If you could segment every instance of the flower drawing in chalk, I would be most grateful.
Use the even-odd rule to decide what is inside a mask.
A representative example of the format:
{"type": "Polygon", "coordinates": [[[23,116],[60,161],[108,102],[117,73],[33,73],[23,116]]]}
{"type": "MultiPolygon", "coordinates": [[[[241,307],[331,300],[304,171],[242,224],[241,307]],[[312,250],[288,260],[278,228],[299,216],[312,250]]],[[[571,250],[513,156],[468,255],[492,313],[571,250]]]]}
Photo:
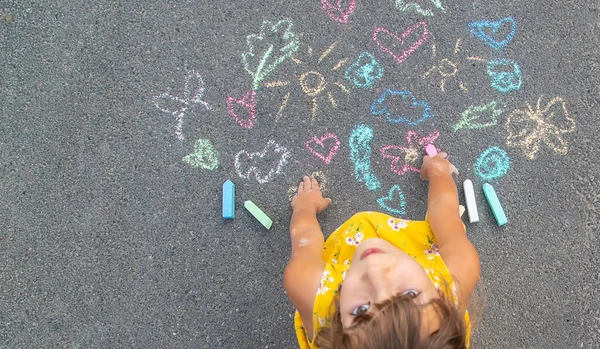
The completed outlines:
{"type": "Polygon", "coordinates": [[[194,149],[195,149],[194,153],[188,155],[183,158],[182,161],[190,165],[194,168],[202,168],[210,170],[214,170],[218,168],[219,162],[216,152],[211,141],[206,139],[198,139],[195,144],[194,149]]]}
{"type": "Polygon", "coordinates": [[[279,21],[276,25],[266,20],[262,24],[260,34],[254,34],[247,36],[247,41],[248,51],[242,54],[242,58],[245,68],[253,79],[253,89],[257,90],[261,82],[282,63],[293,55],[300,48],[300,42],[298,37],[292,30],[293,24],[289,19],[279,21]]]}
{"type": "Polygon", "coordinates": [[[402,0],[396,0],[395,4],[400,11],[405,12],[413,11],[423,16],[430,17],[434,16],[434,10],[438,10],[444,12],[446,12],[442,4],[441,0],[410,1],[402,0]]]}
{"type": "Polygon", "coordinates": [[[382,147],[380,151],[384,158],[391,159],[390,168],[391,171],[399,175],[405,174],[407,172],[419,172],[419,170],[416,166],[420,159],[424,147],[428,144],[432,144],[439,136],[439,132],[437,131],[432,132],[425,136],[422,137],[412,130],[407,133],[407,141],[406,145],[387,145],[382,147]]]}
{"type": "Polygon", "coordinates": [[[263,150],[259,152],[251,153],[245,150],[240,151],[235,157],[235,166],[237,174],[242,178],[248,179],[252,178],[262,184],[269,182],[272,178],[281,173],[282,170],[291,156],[290,152],[284,147],[278,144],[271,139],[266,145],[263,150]]]}
{"type": "MultiPolygon", "coordinates": [[[[459,76],[459,71],[460,61],[459,54],[461,51],[461,46],[462,40],[460,38],[456,40],[452,58],[447,57],[440,59],[438,63],[427,70],[422,76],[423,79],[432,77],[439,74],[440,83],[439,87],[442,92],[446,92],[447,81],[455,81],[455,83],[462,91],[467,92],[468,90],[459,76]]],[[[437,53],[437,48],[435,42],[432,46],[432,58],[436,59],[437,53]]],[[[477,57],[467,57],[467,60],[484,60],[483,58],[477,57]]]]}
{"type": "Polygon", "coordinates": [[[528,108],[524,109],[514,110],[508,117],[505,125],[508,133],[507,140],[507,146],[520,147],[526,157],[531,160],[535,159],[542,143],[557,154],[564,155],[568,153],[568,145],[567,141],[563,139],[563,134],[573,132],[576,128],[576,124],[574,119],[570,117],[566,107],[566,102],[560,97],[556,97],[549,101],[546,106],[542,107],[542,95],[538,100],[535,110],[528,103],[528,108]]]}
{"type": "Polygon", "coordinates": [[[384,69],[382,65],[378,62],[374,56],[367,52],[362,52],[355,62],[346,69],[345,73],[345,77],[349,80],[356,86],[362,88],[372,87],[375,82],[383,77],[384,69]]]}
{"type": "Polygon", "coordinates": [[[212,108],[207,102],[202,100],[205,88],[202,76],[196,71],[191,71],[185,78],[184,92],[182,97],[180,96],[173,95],[167,92],[154,96],[153,100],[155,107],[164,112],[172,115],[176,118],[177,122],[175,129],[175,133],[178,139],[182,141],[184,140],[183,129],[184,117],[187,111],[196,105],[199,104],[203,105],[207,110],[211,110],[212,108]]]}

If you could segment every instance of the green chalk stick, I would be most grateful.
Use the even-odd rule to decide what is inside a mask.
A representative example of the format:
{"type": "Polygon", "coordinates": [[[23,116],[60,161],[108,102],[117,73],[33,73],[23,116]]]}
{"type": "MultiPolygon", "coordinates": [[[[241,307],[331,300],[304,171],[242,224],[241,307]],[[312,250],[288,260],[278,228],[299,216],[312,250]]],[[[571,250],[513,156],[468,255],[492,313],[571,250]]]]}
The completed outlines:
{"type": "Polygon", "coordinates": [[[270,229],[272,225],[272,221],[259,207],[255,205],[252,201],[249,200],[244,202],[244,206],[260,223],[268,229],[270,229]]]}
{"type": "Polygon", "coordinates": [[[487,200],[489,205],[497,222],[498,226],[503,226],[508,222],[503,209],[499,201],[493,186],[487,183],[484,183],[483,188],[484,194],[487,200]]]}

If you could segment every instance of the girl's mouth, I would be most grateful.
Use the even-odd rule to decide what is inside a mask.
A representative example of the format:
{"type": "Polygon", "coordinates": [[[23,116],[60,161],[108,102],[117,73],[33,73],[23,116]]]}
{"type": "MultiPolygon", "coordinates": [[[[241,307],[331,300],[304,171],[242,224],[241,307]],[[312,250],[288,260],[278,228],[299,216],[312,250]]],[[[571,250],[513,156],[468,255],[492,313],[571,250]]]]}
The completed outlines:
{"type": "Polygon", "coordinates": [[[372,254],[381,253],[383,252],[379,249],[375,248],[369,248],[361,254],[360,259],[361,260],[362,260],[368,256],[372,254]]]}

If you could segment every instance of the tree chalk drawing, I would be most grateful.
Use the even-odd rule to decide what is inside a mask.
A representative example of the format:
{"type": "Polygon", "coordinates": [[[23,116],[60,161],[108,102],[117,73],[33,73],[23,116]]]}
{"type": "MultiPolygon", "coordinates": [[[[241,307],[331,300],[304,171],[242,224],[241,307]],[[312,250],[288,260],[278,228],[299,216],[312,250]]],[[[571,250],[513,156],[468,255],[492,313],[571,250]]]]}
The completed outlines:
{"type": "Polygon", "coordinates": [[[254,120],[256,116],[256,97],[255,99],[256,94],[254,90],[249,90],[241,99],[237,99],[231,96],[227,98],[227,110],[229,114],[238,124],[244,128],[251,129],[254,125],[254,120]],[[235,107],[238,106],[246,110],[247,117],[241,117],[239,109],[235,107]],[[238,111],[236,113],[236,108],[238,111]]]}
{"type": "Polygon", "coordinates": [[[420,172],[416,166],[422,157],[422,151],[427,144],[432,144],[439,137],[439,133],[437,130],[425,136],[421,137],[414,131],[412,130],[407,133],[407,145],[386,145],[379,149],[384,158],[391,159],[390,170],[399,175],[405,174],[407,172],[420,172]],[[399,153],[403,155],[395,155],[399,153]]]}
{"type": "Polygon", "coordinates": [[[280,21],[274,25],[268,21],[264,21],[259,35],[254,34],[247,36],[247,41],[248,51],[242,54],[243,63],[246,69],[253,79],[253,89],[256,90],[260,87],[260,83],[283,62],[287,59],[293,56],[300,46],[299,38],[292,30],[293,24],[290,20],[286,19],[280,21]]]}
{"type": "Polygon", "coordinates": [[[419,48],[426,41],[432,37],[428,30],[426,22],[422,21],[414,24],[398,36],[385,27],[380,26],[375,29],[373,35],[373,39],[377,44],[381,50],[391,55],[398,64],[403,62],[419,48]],[[379,37],[380,33],[383,33],[381,37],[387,37],[385,42],[392,41],[396,45],[400,44],[400,46],[404,48],[400,52],[396,49],[387,45],[382,44],[379,37]],[[408,37],[414,32],[422,31],[421,37],[412,42],[406,42],[408,37]]]}
{"type": "Polygon", "coordinates": [[[542,105],[542,95],[538,100],[535,110],[528,103],[528,108],[516,110],[510,113],[505,125],[508,133],[507,140],[508,146],[521,148],[525,156],[531,160],[535,159],[539,151],[542,144],[546,144],[547,147],[556,153],[562,155],[566,155],[568,151],[568,142],[561,135],[573,132],[576,128],[575,120],[571,118],[567,110],[565,101],[560,97],[556,97],[549,101],[544,108],[542,105]]]}
{"type": "Polygon", "coordinates": [[[362,52],[359,56],[356,62],[349,66],[345,72],[345,77],[349,80],[356,86],[362,88],[372,87],[375,82],[383,77],[384,69],[377,61],[374,56],[367,52],[362,52]]]}
{"type": "Polygon", "coordinates": [[[262,151],[251,153],[245,150],[238,152],[235,157],[235,168],[237,173],[241,178],[250,179],[254,179],[262,184],[269,182],[272,178],[281,173],[284,167],[291,156],[290,152],[284,147],[278,144],[274,141],[270,139],[262,151]]]}
{"type": "Polygon", "coordinates": [[[461,114],[461,119],[457,124],[453,126],[453,131],[455,132],[461,129],[481,129],[496,126],[499,118],[505,111],[501,109],[500,102],[493,101],[487,104],[479,106],[471,106],[461,114]]]}
{"type": "Polygon", "coordinates": [[[482,20],[470,23],[468,26],[472,34],[483,41],[490,47],[497,50],[503,50],[507,44],[511,41],[516,32],[516,24],[513,17],[508,17],[495,21],[482,20]]]}
{"type": "Polygon", "coordinates": [[[427,17],[431,17],[435,15],[434,10],[438,10],[444,12],[446,12],[442,4],[441,0],[437,0],[421,1],[427,3],[431,3],[431,6],[424,5],[422,6],[416,2],[410,1],[400,0],[396,0],[395,5],[400,11],[405,12],[413,11],[421,15],[427,17]]]}
{"type": "Polygon", "coordinates": [[[196,105],[199,104],[203,105],[207,110],[211,110],[212,108],[208,103],[202,100],[205,88],[202,76],[196,71],[192,71],[185,77],[184,93],[183,97],[174,96],[167,92],[154,96],[153,101],[156,108],[175,117],[177,122],[175,129],[176,136],[180,141],[184,141],[183,126],[185,113],[196,105]]]}
{"type": "Polygon", "coordinates": [[[319,138],[316,136],[314,136],[310,139],[306,141],[306,149],[310,152],[316,157],[322,160],[326,165],[330,163],[332,159],[336,154],[339,149],[341,143],[336,135],[332,133],[327,133],[319,138]],[[326,148],[325,140],[330,145],[333,141],[333,145],[329,147],[329,150],[325,156],[319,151],[316,150],[314,144],[318,146],[320,150],[326,148]]]}
{"type": "Polygon", "coordinates": [[[386,115],[388,123],[406,123],[411,126],[415,126],[427,119],[434,117],[427,102],[423,100],[418,100],[411,91],[406,90],[398,91],[399,90],[386,89],[377,100],[372,103],[371,108],[371,112],[373,116],[386,115]],[[409,100],[411,104],[409,111],[403,110],[397,111],[390,108],[388,103],[390,99],[399,95],[404,100],[409,100]]]}
{"type": "Polygon", "coordinates": [[[406,215],[406,202],[405,197],[399,185],[393,185],[388,192],[387,196],[377,199],[378,204],[383,208],[392,213],[400,215],[406,215]],[[395,204],[396,205],[390,205],[395,204]]]}
{"type": "Polygon", "coordinates": [[[520,89],[522,82],[522,75],[518,64],[513,60],[501,58],[488,61],[487,70],[488,75],[491,79],[491,86],[503,93],[520,89]]]}
{"type": "Polygon", "coordinates": [[[363,124],[357,124],[354,128],[349,138],[349,143],[351,160],[354,165],[354,175],[358,182],[365,183],[368,190],[375,190],[381,187],[381,183],[377,177],[373,172],[371,166],[371,159],[372,151],[371,144],[374,137],[372,128],[363,124]]]}
{"type": "Polygon", "coordinates": [[[324,11],[328,14],[330,18],[341,23],[347,24],[349,16],[353,13],[356,7],[356,0],[348,0],[344,1],[340,0],[335,1],[335,4],[332,4],[330,0],[321,0],[322,7],[324,11]],[[346,3],[348,4],[343,4],[343,2],[346,3]]]}
{"type": "Polygon", "coordinates": [[[216,170],[219,166],[219,160],[216,152],[211,141],[206,139],[198,139],[195,144],[194,149],[195,149],[194,153],[187,155],[181,160],[194,168],[201,168],[209,170],[216,170]]]}
{"type": "Polygon", "coordinates": [[[498,147],[490,147],[481,154],[474,165],[474,172],[484,181],[488,181],[501,178],[507,173],[510,168],[510,158],[504,150],[498,147]]]}

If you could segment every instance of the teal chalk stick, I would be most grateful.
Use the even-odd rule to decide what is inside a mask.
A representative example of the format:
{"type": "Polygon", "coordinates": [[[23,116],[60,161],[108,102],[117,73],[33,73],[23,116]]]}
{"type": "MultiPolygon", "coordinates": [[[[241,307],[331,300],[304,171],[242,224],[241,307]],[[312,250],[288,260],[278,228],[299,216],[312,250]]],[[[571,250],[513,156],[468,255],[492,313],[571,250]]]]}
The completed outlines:
{"type": "Polygon", "coordinates": [[[502,207],[499,201],[495,191],[492,185],[485,183],[483,187],[484,194],[492,211],[497,222],[498,226],[503,226],[508,222],[506,216],[502,207]]]}
{"type": "Polygon", "coordinates": [[[231,180],[227,180],[223,185],[222,209],[222,214],[223,218],[234,218],[235,214],[235,185],[231,180]]]}
{"type": "Polygon", "coordinates": [[[272,225],[272,221],[259,207],[255,205],[252,201],[249,200],[244,202],[244,205],[247,210],[264,226],[268,229],[270,229],[272,225]]]}

